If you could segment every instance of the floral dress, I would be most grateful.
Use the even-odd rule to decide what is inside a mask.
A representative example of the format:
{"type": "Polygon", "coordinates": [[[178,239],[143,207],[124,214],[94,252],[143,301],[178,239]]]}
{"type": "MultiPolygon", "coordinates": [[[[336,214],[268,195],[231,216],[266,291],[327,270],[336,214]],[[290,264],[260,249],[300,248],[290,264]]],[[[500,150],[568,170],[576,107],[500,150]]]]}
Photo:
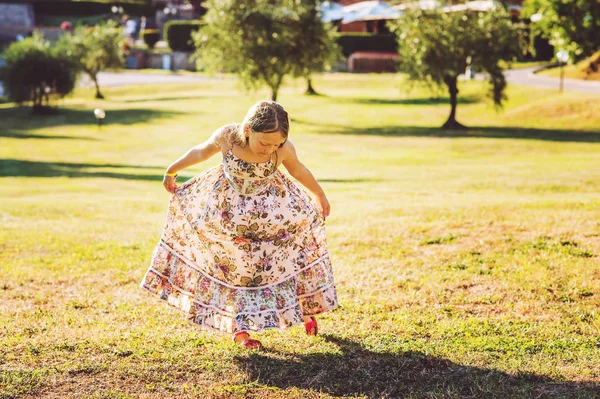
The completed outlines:
{"type": "Polygon", "coordinates": [[[259,331],[271,328],[285,329],[303,322],[303,317],[319,314],[337,307],[337,297],[325,236],[325,222],[317,206],[302,189],[277,169],[277,153],[267,162],[251,163],[238,158],[230,148],[223,156],[223,162],[184,183],[171,198],[166,223],[160,241],[154,251],[151,265],[144,277],[141,286],[183,312],[191,322],[228,333],[243,331],[259,331]]]}

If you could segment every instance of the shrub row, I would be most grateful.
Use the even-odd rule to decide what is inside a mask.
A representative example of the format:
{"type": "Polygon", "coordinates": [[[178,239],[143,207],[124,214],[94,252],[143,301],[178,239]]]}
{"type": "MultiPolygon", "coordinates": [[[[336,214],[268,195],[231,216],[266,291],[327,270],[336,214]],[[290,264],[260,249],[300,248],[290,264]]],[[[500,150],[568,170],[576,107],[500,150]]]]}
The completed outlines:
{"type": "MultiPolygon", "coordinates": [[[[398,49],[396,39],[393,34],[350,33],[339,33],[337,37],[337,43],[341,48],[343,56],[348,57],[352,54],[358,52],[382,52],[397,53],[398,49]]],[[[549,44],[547,40],[538,35],[534,38],[533,45],[535,49],[535,56],[528,54],[523,55],[521,60],[536,60],[540,61],[551,60],[554,56],[554,48],[549,44]]],[[[529,33],[528,29],[524,32],[526,41],[529,33]]]]}

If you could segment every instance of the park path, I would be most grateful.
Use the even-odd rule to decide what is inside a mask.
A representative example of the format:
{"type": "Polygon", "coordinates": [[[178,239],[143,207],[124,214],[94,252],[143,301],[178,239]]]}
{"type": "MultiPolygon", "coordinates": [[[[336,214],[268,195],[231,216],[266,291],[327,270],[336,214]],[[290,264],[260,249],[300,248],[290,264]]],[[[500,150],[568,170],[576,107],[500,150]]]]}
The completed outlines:
{"type": "MultiPolygon", "coordinates": [[[[189,83],[223,79],[225,78],[209,77],[203,75],[168,73],[163,74],[159,73],[149,73],[132,71],[122,72],[101,72],[99,75],[99,82],[100,86],[117,86],[172,83],[189,83]]],[[[558,92],[559,84],[559,78],[540,76],[533,73],[536,68],[526,68],[506,71],[507,80],[510,84],[532,86],[549,89],[556,89],[558,92]]],[[[571,79],[564,79],[564,89],[568,91],[588,92],[600,94],[600,82],[571,79]]],[[[93,87],[93,83],[87,77],[83,77],[79,85],[85,87],[93,87]]]]}
{"type": "MultiPolygon", "coordinates": [[[[558,77],[554,77],[540,76],[533,73],[536,68],[525,68],[523,69],[515,69],[506,71],[506,79],[510,84],[532,86],[543,88],[559,90],[559,85],[560,81],[558,77]]],[[[568,91],[572,91],[596,93],[600,93],[600,82],[592,81],[587,81],[575,79],[564,79],[564,90],[568,91]]]]}

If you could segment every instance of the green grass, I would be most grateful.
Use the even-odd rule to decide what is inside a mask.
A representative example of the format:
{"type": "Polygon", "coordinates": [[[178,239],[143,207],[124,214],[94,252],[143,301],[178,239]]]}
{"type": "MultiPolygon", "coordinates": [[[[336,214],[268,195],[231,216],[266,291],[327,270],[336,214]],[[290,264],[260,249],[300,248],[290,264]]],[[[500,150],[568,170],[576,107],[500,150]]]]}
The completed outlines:
{"type": "MultiPolygon", "coordinates": [[[[411,93],[400,76],[334,74],[315,78],[315,86],[324,96],[303,97],[303,82],[287,84],[279,98],[292,116],[291,136],[301,158],[323,184],[333,206],[327,233],[342,308],[320,318],[320,337],[306,337],[300,326],[284,333],[270,331],[260,335],[266,350],[253,354],[233,345],[227,337],[200,329],[138,288],[162,229],[168,197],[160,183],[164,168],[184,151],[208,137],[217,126],[241,120],[250,105],[268,93],[241,94],[231,79],[194,84],[103,89],[108,101],[92,100],[93,92],[87,89],[60,103],[60,114],[34,119],[27,109],[0,104],[0,398],[468,398],[596,398],[600,392],[600,191],[600,102],[597,95],[548,91],[510,86],[504,112],[495,112],[480,81],[464,83],[457,118],[472,129],[460,133],[437,130],[449,112],[446,101],[416,87],[411,93]],[[108,112],[104,126],[96,127],[92,111],[99,106],[108,112]]],[[[216,158],[183,173],[187,178],[220,161],[216,158]]]]}

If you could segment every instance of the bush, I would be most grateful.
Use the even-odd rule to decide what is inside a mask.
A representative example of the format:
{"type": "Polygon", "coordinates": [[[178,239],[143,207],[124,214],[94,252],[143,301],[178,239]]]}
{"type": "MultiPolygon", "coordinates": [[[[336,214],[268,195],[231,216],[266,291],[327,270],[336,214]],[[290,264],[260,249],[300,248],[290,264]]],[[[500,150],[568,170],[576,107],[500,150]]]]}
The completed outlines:
{"type": "Polygon", "coordinates": [[[342,51],[343,57],[349,57],[352,53],[361,51],[382,52],[386,52],[397,53],[398,49],[395,37],[391,34],[350,33],[340,33],[336,40],[342,51]]]}
{"type": "Polygon", "coordinates": [[[2,73],[9,99],[18,103],[33,102],[33,113],[42,111],[44,104],[48,107],[51,97],[63,97],[72,92],[75,86],[77,74],[77,67],[69,56],[65,53],[63,48],[55,47],[50,47],[50,43],[44,39],[41,35],[36,33],[33,37],[27,38],[20,42],[15,42],[8,47],[3,56],[7,64],[2,73]]]}
{"type": "Polygon", "coordinates": [[[142,38],[145,44],[151,49],[153,48],[160,39],[160,31],[156,29],[146,29],[142,31],[141,32],[142,38]]]}
{"type": "Polygon", "coordinates": [[[195,50],[192,38],[192,33],[198,31],[201,27],[205,25],[203,22],[197,21],[174,21],[166,22],[164,29],[165,39],[172,50],[177,51],[190,52],[195,50]]]}

